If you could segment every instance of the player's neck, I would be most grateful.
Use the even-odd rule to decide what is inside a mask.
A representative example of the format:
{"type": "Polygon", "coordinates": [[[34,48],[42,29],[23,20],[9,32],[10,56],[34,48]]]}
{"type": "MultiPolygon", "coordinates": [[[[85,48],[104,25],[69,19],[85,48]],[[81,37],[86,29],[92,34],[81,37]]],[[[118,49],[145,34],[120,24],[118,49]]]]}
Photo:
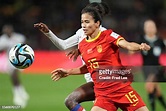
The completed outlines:
{"type": "Polygon", "coordinates": [[[99,28],[98,30],[97,28],[92,34],[88,36],[88,40],[90,40],[96,38],[100,32],[99,28]]]}
{"type": "Polygon", "coordinates": [[[154,33],[149,33],[145,34],[147,37],[151,38],[155,38],[156,36],[156,34],[154,33]]]}

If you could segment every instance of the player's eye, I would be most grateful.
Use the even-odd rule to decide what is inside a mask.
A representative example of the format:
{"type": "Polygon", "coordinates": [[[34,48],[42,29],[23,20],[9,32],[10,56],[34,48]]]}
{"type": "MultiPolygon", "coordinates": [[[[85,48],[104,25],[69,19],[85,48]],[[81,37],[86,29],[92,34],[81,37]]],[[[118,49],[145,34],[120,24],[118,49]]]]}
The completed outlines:
{"type": "Polygon", "coordinates": [[[85,20],[85,23],[90,23],[90,21],[89,20],[85,20]]]}

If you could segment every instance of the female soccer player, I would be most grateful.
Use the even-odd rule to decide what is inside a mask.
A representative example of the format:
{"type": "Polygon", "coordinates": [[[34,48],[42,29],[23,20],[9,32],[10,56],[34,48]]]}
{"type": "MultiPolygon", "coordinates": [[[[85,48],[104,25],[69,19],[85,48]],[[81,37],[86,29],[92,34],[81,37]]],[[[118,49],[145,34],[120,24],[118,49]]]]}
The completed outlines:
{"type": "MultiPolygon", "coordinates": [[[[91,101],[95,99],[94,95],[93,86],[92,78],[91,78],[89,73],[88,73],[84,76],[85,78],[87,83],[86,83],[73,91],[66,99],[65,101],[65,105],[67,106],[69,110],[73,110],[79,106],[80,106],[79,103],[86,101],[91,101]]],[[[75,46],[84,39],[85,35],[83,29],[81,28],[77,31],[75,35],[72,36],[65,40],[60,39],[54,34],[52,32],[44,23],[36,23],[38,24],[34,24],[34,27],[38,28],[41,32],[45,34],[54,44],[56,46],[60,49],[62,50],[66,50],[67,49],[75,46]]],[[[108,6],[104,3],[98,3],[94,2],[89,4],[85,7],[94,7],[98,10],[101,15],[102,16],[103,16],[109,13],[109,9],[108,6]]],[[[103,31],[107,29],[101,26],[100,25],[100,30],[103,31]]]]}
{"type": "Polygon", "coordinates": [[[128,42],[122,37],[118,34],[114,32],[111,30],[107,30],[102,32],[99,27],[100,27],[101,21],[102,20],[100,14],[96,9],[92,8],[85,8],[82,10],[81,21],[81,25],[83,30],[86,35],[86,36],[79,44],[79,50],[84,61],[86,65],[84,65],[80,67],[67,70],[60,68],[53,71],[52,72],[52,80],[56,81],[63,77],[65,77],[71,75],[78,75],[86,73],[89,71],[94,82],[95,101],[91,111],[117,111],[118,108],[120,108],[124,111],[148,111],[147,107],[146,106],[141,98],[135,90],[130,86],[131,82],[129,81],[111,81],[111,78],[104,78],[108,80],[103,80],[103,78],[98,78],[101,73],[99,73],[102,68],[106,66],[115,67],[116,69],[121,70],[121,68],[119,69],[118,66],[122,67],[121,61],[119,55],[119,47],[129,50],[133,51],[137,51],[142,50],[146,51],[150,49],[150,46],[145,43],[138,44],[133,42],[128,42]]]}

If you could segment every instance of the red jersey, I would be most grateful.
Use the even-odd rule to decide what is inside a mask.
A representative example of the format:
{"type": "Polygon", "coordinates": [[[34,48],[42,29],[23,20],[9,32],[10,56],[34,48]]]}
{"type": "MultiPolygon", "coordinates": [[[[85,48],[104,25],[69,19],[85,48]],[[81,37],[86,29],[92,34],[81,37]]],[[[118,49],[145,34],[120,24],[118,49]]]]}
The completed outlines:
{"type": "Polygon", "coordinates": [[[119,49],[118,44],[119,40],[123,39],[125,39],[111,30],[105,30],[107,31],[100,32],[95,38],[91,40],[87,40],[87,38],[83,39],[79,44],[79,50],[86,65],[88,69],[88,70],[91,74],[91,76],[94,82],[94,87],[95,95],[98,96],[108,97],[116,101],[120,100],[120,98],[130,91],[131,91],[132,88],[130,86],[131,82],[126,82],[118,81],[110,82],[109,79],[104,81],[97,81],[99,80],[98,75],[98,71],[97,73],[96,69],[100,69],[103,66],[122,66],[119,54],[119,49]],[[128,86],[130,87],[127,87],[128,86]]]}

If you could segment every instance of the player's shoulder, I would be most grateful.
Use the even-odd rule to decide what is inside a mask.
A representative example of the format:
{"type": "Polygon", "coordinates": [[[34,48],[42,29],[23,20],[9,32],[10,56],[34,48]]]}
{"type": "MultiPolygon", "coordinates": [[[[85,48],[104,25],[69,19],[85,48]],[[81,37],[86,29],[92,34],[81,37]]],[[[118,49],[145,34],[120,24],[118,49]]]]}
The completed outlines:
{"type": "Polygon", "coordinates": [[[165,48],[166,45],[163,38],[159,36],[158,37],[157,44],[160,44],[160,46],[164,46],[165,48]]]}
{"type": "Polygon", "coordinates": [[[14,32],[13,35],[19,37],[26,37],[24,35],[20,33],[14,32]]]}
{"type": "Polygon", "coordinates": [[[100,25],[99,29],[102,31],[108,30],[106,28],[100,25]]]}
{"type": "Polygon", "coordinates": [[[159,36],[157,37],[158,39],[158,41],[163,42],[163,37],[159,36]]]}
{"type": "Polygon", "coordinates": [[[2,39],[7,37],[6,34],[2,34],[0,37],[2,39]]]}
{"type": "Polygon", "coordinates": [[[102,32],[102,33],[106,35],[107,36],[111,37],[116,38],[120,37],[120,35],[112,30],[113,29],[108,29],[102,32]]]}
{"type": "Polygon", "coordinates": [[[2,42],[2,41],[6,43],[6,41],[10,40],[9,39],[6,34],[2,34],[0,37],[0,41],[2,42]]]}
{"type": "Polygon", "coordinates": [[[13,33],[13,35],[11,39],[14,41],[16,41],[25,42],[26,38],[23,34],[19,33],[13,33]]]}
{"type": "Polygon", "coordinates": [[[112,29],[108,29],[103,31],[102,32],[102,33],[109,34],[111,34],[113,32],[112,29]]]}

